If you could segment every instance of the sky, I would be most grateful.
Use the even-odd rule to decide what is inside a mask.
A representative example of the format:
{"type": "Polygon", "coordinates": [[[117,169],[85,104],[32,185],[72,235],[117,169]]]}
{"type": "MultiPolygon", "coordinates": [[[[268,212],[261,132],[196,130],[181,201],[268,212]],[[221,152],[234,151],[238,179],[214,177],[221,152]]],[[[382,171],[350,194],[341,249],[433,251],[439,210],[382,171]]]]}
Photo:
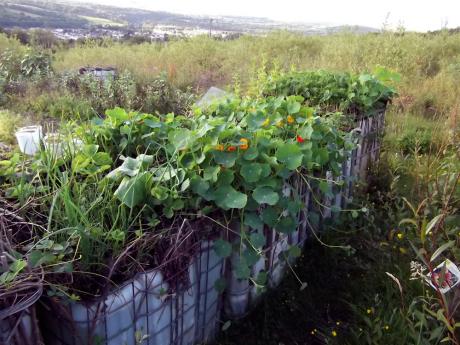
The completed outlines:
{"type": "Polygon", "coordinates": [[[91,2],[109,5],[166,11],[170,12],[193,15],[206,15],[217,16],[221,15],[266,17],[271,19],[289,22],[322,23],[369,26],[376,28],[382,28],[384,21],[394,28],[401,24],[407,29],[419,31],[437,30],[446,27],[452,28],[460,26],[460,0],[308,0],[285,0],[279,1],[259,0],[131,0],[95,0],[91,2]]]}

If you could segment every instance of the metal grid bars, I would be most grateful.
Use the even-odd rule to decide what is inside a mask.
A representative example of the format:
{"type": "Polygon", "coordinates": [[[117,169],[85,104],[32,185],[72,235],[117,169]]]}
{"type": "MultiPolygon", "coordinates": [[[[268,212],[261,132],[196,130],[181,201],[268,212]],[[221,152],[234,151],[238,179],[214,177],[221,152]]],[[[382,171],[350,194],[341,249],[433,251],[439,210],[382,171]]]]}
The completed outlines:
{"type": "Polygon", "coordinates": [[[166,282],[162,272],[155,270],[141,273],[104,298],[91,304],[75,303],[65,305],[60,301],[46,300],[47,311],[43,313],[42,325],[46,330],[46,344],[59,345],[103,344],[108,345],[191,345],[213,339],[217,330],[221,307],[221,298],[213,284],[223,276],[224,261],[213,252],[213,241],[202,241],[198,252],[192,259],[190,265],[166,282]],[[181,273],[188,274],[189,283],[185,284],[180,280],[181,273]],[[57,319],[56,315],[64,316],[57,319]]]}

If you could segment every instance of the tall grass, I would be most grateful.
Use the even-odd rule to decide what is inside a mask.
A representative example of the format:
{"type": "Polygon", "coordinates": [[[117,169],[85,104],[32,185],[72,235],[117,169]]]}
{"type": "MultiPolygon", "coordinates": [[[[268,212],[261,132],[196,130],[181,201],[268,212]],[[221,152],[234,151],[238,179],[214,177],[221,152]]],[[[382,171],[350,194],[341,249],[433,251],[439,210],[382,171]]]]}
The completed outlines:
{"type": "Polygon", "coordinates": [[[218,41],[204,37],[160,43],[133,45],[106,42],[102,47],[89,45],[58,51],[54,65],[57,71],[69,71],[85,65],[106,65],[115,66],[122,70],[126,69],[139,78],[148,79],[165,71],[173,83],[178,87],[192,86],[200,90],[212,85],[225,86],[233,83],[235,76],[245,87],[261,67],[270,69],[275,66],[285,70],[295,67],[299,69],[319,69],[344,70],[356,72],[371,70],[378,64],[399,72],[404,77],[399,87],[403,102],[397,103],[407,111],[412,111],[419,115],[447,114],[455,104],[459,91],[457,80],[460,73],[460,34],[441,33],[434,35],[411,33],[391,33],[358,35],[347,33],[325,36],[306,36],[285,32],[276,32],[263,37],[245,36],[232,41],[218,41]]]}

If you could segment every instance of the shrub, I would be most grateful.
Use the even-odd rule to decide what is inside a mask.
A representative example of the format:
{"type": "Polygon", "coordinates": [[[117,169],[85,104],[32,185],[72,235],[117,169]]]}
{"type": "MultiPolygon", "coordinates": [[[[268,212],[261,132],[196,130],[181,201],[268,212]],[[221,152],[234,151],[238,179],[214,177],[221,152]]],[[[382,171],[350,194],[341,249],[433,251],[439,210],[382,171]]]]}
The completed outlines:
{"type": "Polygon", "coordinates": [[[0,110],[0,142],[8,144],[12,144],[15,142],[15,138],[14,134],[16,129],[24,124],[25,122],[21,116],[6,110],[0,110]]]}

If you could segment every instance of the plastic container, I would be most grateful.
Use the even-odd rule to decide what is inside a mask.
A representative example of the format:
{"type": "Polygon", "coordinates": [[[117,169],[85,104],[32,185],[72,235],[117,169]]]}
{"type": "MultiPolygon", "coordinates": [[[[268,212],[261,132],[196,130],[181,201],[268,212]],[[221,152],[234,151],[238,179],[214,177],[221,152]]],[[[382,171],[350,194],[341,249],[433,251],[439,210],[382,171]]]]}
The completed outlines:
{"type": "Polygon", "coordinates": [[[62,135],[58,133],[50,133],[45,136],[43,140],[45,150],[49,151],[53,155],[57,156],[61,156],[65,153],[74,154],[77,150],[83,146],[83,142],[78,139],[73,139],[70,141],[66,141],[62,135]]]}
{"type": "Polygon", "coordinates": [[[40,147],[40,143],[42,139],[42,127],[38,125],[39,126],[33,126],[23,127],[18,130],[15,134],[17,139],[20,150],[23,153],[32,156],[38,152],[40,147]]]}
{"type": "Polygon", "coordinates": [[[199,251],[184,270],[189,282],[184,284],[178,271],[177,276],[167,282],[160,271],[152,270],[139,274],[105,297],[91,303],[75,303],[67,304],[63,301],[45,300],[46,307],[41,318],[46,344],[53,345],[81,345],[85,344],[116,345],[171,345],[176,344],[191,345],[210,342],[215,338],[219,326],[221,307],[221,295],[214,287],[217,280],[223,277],[224,260],[213,251],[213,241],[204,241],[199,244],[199,251]]]}

